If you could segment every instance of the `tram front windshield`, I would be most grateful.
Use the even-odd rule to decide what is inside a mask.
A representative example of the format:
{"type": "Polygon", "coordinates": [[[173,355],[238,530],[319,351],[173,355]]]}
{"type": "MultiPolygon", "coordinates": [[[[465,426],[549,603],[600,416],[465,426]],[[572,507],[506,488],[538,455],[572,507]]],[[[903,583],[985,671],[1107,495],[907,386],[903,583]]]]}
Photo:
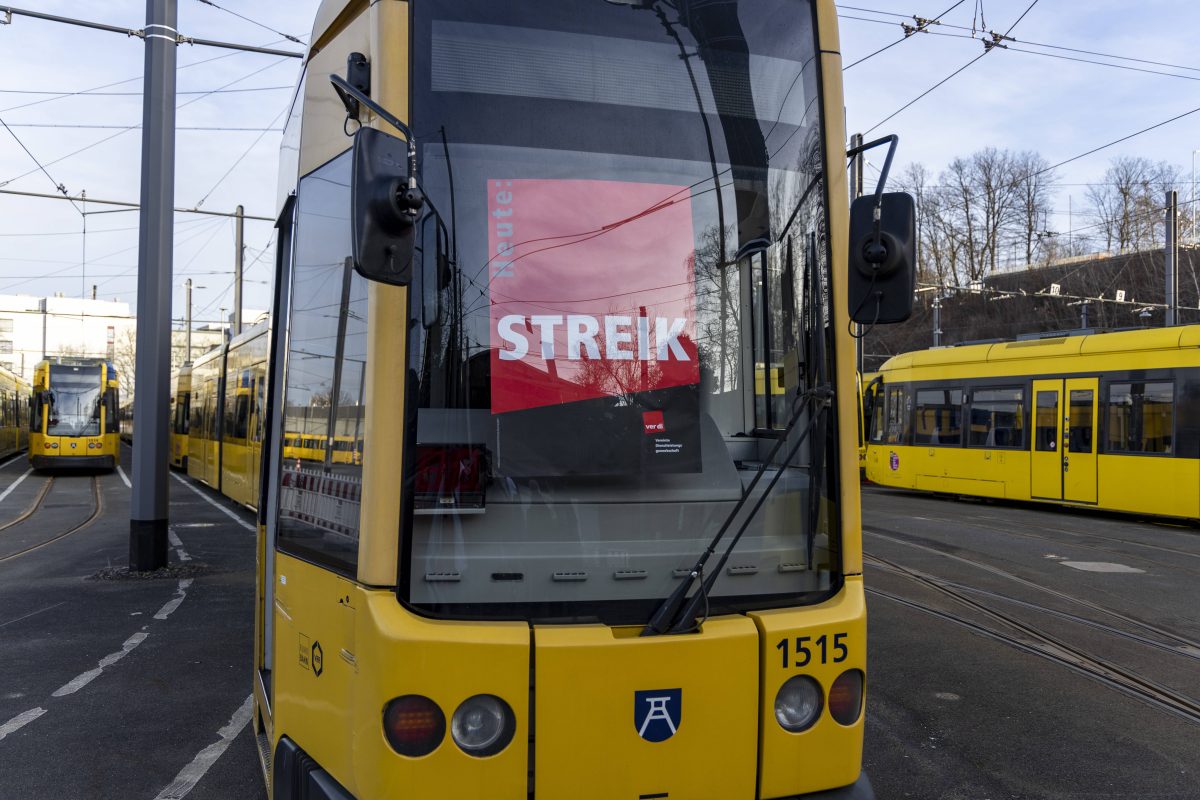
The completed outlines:
{"type": "Polygon", "coordinates": [[[100,415],[102,388],[101,383],[101,366],[84,366],[50,365],[49,419],[46,434],[52,436],[92,436],[100,434],[100,415]]]}
{"type": "MultiPolygon", "coordinates": [[[[583,0],[517,6],[465,0],[414,4],[413,124],[420,147],[421,179],[432,209],[420,224],[408,355],[417,386],[416,455],[405,485],[413,511],[402,545],[400,599],[426,613],[443,616],[644,622],[660,599],[671,592],[728,517],[812,388],[833,383],[820,89],[810,0],[635,1],[583,0]]],[[[729,530],[746,530],[710,597],[709,613],[818,602],[840,586],[834,413],[803,410],[780,454],[808,430],[809,437],[787,464],[777,454],[729,530]],[[748,514],[777,472],[782,473],[756,514],[748,514]]]]}

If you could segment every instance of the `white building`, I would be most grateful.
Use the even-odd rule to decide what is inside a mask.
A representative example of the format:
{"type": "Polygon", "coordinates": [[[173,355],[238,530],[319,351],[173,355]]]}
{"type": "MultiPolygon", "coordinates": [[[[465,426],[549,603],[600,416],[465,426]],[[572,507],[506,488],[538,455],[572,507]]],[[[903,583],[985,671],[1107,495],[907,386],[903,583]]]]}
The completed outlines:
{"type": "MultiPolygon", "coordinates": [[[[104,358],[111,362],[120,375],[123,405],[133,400],[136,356],[136,319],[125,302],[82,299],[57,296],[46,298],[22,295],[0,295],[0,365],[31,381],[35,365],[46,356],[74,356],[104,358]]],[[[193,330],[191,340],[192,360],[223,343],[228,335],[226,325],[212,324],[193,330]]],[[[174,329],[171,333],[171,369],[176,368],[187,360],[186,330],[174,329]]],[[[246,324],[265,312],[251,311],[246,324]]]]}
{"type": "Polygon", "coordinates": [[[35,364],[46,356],[67,355],[104,358],[115,362],[120,360],[120,343],[132,334],[136,324],[127,303],[116,301],[89,300],[59,296],[44,298],[22,295],[0,295],[0,364],[31,381],[35,364]]]}

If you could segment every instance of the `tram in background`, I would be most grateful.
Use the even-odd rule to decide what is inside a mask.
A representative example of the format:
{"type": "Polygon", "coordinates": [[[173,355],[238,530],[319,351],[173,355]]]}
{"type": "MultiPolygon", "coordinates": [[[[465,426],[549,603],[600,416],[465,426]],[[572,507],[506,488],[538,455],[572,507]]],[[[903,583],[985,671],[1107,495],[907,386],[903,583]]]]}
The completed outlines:
{"type": "Polygon", "coordinates": [[[28,412],[30,400],[30,385],[19,376],[0,366],[0,458],[5,458],[13,454],[28,449],[30,416],[28,412]]]}
{"type": "Polygon", "coordinates": [[[120,460],[119,382],[116,370],[104,359],[56,357],[41,361],[35,366],[30,411],[29,460],[33,468],[86,468],[115,469],[120,460]]]}
{"type": "Polygon", "coordinates": [[[263,437],[269,324],[264,321],[248,329],[225,344],[193,360],[188,378],[187,473],[236,501],[252,508],[258,508],[260,464],[263,437]]]}
{"type": "Polygon", "coordinates": [[[876,392],[868,445],[867,478],[880,485],[960,495],[1031,501],[1191,519],[1200,519],[1200,369],[1200,325],[1082,335],[1055,335],[1044,338],[926,350],[893,357],[882,366],[876,392]]]}
{"type": "MultiPolygon", "coordinates": [[[[258,562],[253,726],[272,798],[729,798],[873,798],[862,764],[866,635],[856,450],[855,350],[848,322],[897,321],[911,312],[914,215],[879,192],[849,214],[837,13],[832,0],[458,2],[325,0],[320,6],[281,146],[280,203],[258,562]]],[[[206,427],[201,394],[220,380],[198,360],[193,370],[193,440],[206,427]]]]}
{"type": "Polygon", "coordinates": [[[173,370],[171,376],[170,419],[170,466],[186,471],[187,467],[189,451],[188,434],[190,422],[191,392],[191,362],[188,362],[173,370]]]}

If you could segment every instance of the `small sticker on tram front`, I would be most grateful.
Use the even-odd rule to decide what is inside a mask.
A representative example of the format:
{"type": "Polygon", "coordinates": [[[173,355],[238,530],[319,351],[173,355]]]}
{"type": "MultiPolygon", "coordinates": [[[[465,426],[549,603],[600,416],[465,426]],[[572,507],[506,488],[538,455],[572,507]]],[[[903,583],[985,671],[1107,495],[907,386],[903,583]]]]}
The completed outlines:
{"type": "Polygon", "coordinates": [[[889,455],[889,466],[892,471],[897,471],[899,467],[899,457],[896,452],[892,451],[889,455]]]}
{"type": "Polygon", "coordinates": [[[312,647],[310,638],[302,634],[299,634],[299,662],[300,666],[306,669],[312,669],[311,659],[312,647]]]}

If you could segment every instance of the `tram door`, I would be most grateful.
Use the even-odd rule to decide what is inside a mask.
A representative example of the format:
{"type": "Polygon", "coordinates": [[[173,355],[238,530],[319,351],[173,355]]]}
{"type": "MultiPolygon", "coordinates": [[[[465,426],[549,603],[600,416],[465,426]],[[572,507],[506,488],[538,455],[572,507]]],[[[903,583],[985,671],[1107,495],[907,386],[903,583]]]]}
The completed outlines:
{"type": "Polygon", "coordinates": [[[1097,440],[1095,435],[1097,408],[1097,378],[1078,378],[1062,380],[1037,380],[1033,382],[1034,404],[1034,438],[1031,459],[1031,495],[1036,498],[1092,503],[1097,502],[1097,440]]]}

